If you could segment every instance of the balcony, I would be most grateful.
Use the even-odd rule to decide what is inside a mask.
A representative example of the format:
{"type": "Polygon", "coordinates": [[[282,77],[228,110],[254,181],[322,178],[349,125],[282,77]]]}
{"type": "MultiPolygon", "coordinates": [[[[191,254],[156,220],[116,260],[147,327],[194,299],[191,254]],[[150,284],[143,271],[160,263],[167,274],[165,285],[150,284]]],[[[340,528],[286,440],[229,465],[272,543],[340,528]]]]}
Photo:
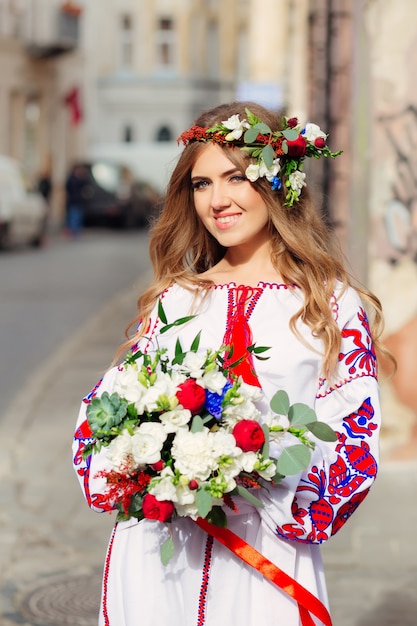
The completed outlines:
{"type": "Polygon", "coordinates": [[[55,1],[46,3],[42,0],[27,0],[27,7],[26,24],[24,38],[26,50],[29,56],[35,59],[47,59],[73,51],[79,44],[80,19],[82,11],[81,7],[75,2],[69,2],[55,1]]]}

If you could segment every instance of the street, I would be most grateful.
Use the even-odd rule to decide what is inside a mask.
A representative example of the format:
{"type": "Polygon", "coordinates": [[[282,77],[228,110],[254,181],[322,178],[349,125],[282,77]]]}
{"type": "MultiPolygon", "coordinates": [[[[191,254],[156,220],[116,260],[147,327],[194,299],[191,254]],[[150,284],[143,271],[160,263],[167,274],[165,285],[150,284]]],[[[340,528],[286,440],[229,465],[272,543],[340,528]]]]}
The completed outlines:
{"type": "MultiPolygon", "coordinates": [[[[132,286],[149,266],[147,236],[146,231],[119,232],[86,230],[82,238],[76,241],[55,238],[43,249],[23,248],[0,253],[0,420],[10,402],[33,371],[93,315],[97,313],[113,296],[132,286]]],[[[135,295],[132,290],[132,318],[135,313],[135,295]]],[[[120,338],[122,342],[124,328],[120,328],[120,338]]]]}

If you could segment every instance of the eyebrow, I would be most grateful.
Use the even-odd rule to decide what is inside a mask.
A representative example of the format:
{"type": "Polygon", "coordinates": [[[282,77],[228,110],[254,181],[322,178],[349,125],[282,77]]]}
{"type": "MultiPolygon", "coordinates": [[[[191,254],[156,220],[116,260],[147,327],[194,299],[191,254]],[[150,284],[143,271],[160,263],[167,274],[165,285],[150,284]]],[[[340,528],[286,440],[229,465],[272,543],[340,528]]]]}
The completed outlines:
{"type": "MultiPolygon", "coordinates": [[[[222,171],[221,177],[225,178],[226,177],[236,172],[242,173],[241,169],[237,167],[235,167],[223,172],[222,171]]],[[[210,177],[203,175],[202,175],[197,174],[191,177],[191,181],[194,181],[200,179],[209,179],[210,177]]]]}

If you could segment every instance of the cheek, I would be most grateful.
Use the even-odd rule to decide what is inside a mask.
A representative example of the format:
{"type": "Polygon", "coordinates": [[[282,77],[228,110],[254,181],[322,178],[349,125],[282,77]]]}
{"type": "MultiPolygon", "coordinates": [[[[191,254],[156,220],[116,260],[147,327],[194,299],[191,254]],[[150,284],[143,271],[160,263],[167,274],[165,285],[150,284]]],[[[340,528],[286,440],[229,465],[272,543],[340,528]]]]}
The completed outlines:
{"type": "Polygon", "coordinates": [[[201,220],[204,220],[204,218],[207,218],[207,202],[204,201],[204,197],[201,195],[197,194],[194,198],[194,208],[197,215],[201,220]]]}

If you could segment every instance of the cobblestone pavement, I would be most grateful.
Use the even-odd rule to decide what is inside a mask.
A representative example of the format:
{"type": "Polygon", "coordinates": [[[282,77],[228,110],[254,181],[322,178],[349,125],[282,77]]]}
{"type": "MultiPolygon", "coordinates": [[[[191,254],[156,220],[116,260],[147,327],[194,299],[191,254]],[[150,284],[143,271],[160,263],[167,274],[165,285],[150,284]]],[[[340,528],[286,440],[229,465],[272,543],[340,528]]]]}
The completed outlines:
{"type": "MultiPolygon", "coordinates": [[[[71,466],[70,443],[80,399],[98,380],[112,357],[127,319],[126,310],[130,311],[132,292],[122,293],[64,345],[49,361],[36,371],[24,391],[15,401],[0,425],[0,626],[96,626],[100,587],[100,574],[112,521],[112,516],[94,514],[85,504],[71,466]]],[[[417,526],[417,459],[383,464],[380,475],[368,498],[342,531],[323,548],[334,626],[417,626],[417,546],[413,534],[417,526]]]]}

